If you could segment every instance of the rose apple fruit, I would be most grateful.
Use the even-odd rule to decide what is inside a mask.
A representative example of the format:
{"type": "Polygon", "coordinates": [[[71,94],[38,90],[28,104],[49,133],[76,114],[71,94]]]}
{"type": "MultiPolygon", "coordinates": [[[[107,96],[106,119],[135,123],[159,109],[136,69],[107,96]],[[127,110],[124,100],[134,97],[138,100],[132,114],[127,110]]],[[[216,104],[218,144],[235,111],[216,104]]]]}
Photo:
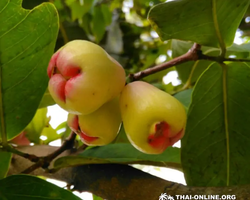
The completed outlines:
{"type": "Polygon", "coordinates": [[[22,131],[20,134],[11,140],[9,141],[12,143],[19,145],[30,145],[30,141],[29,140],[26,136],[26,133],[28,132],[22,131]]]}
{"type": "Polygon", "coordinates": [[[73,131],[79,135],[83,143],[84,143],[90,146],[100,146],[105,145],[113,141],[116,137],[119,131],[121,123],[121,115],[119,107],[119,100],[120,99],[116,98],[106,103],[94,112],[87,115],[75,115],[70,113],[68,116],[68,124],[72,131],[73,131]]]}
{"type": "Polygon", "coordinates": [[[96,110],[108,101],[116,97],[121,92],[125,85],[126,80],[124,68],[119,63],[109,56],[107,52],[99,46],[91,42],[82,40],[75,40],[68,43],[56,52],[52,57],[49,63],[47,71],[49,78],[49,90],[51,95],[57,104],[69,112],[75,114],[88,114],[96,110]]]}
{"type": "Polygon", "coordinates": [[[167,93],[155,87],[148,83],[141,81],[137,81],[127,84],[122,92],[120,99],[120,107],[124,128],[129,140],[135,148],[145,153],[152,154],[161,154],[168,146],[172,146],[176,142],[183,137],[186,123],[186,113],[182,104],[176,99],[167,93]]]}

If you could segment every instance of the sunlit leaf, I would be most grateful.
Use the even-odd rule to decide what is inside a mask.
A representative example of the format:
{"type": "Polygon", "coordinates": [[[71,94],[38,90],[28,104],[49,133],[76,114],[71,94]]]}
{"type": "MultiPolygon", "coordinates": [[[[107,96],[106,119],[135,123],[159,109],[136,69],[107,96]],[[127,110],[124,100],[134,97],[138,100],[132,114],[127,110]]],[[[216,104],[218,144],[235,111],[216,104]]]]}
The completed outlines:
{"type": "Polygon", "coordinates": [[[30,141],[36,143],[34,144],[39,144],[40,140],[40,137],[43,131],[43,129],[49,126],[49,119],[47,116],[47,108],[41,108],[43,109],[38,109],[34,117],[30,123],[28,125],[23,131],[25,132],[27,137],[30,141]]]}

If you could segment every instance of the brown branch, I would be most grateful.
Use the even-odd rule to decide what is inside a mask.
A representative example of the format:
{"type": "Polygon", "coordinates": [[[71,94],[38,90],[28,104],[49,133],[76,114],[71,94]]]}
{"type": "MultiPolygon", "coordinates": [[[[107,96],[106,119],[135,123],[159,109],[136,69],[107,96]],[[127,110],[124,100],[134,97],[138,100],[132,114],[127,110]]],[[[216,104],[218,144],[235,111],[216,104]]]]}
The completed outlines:
{"type": "Polygon", "coordinates": [[[129,78],[131,81],[135,81],[143,78],[154,73],[161,71],[188,61],[194,61],[199,59],[199,55],[201,54],[201,45],[195,43],[192,47],[187,53],[173,59],[169,61],[144,70],[134,74],[129,74],[129,78]]]}
{"type": "Polygon", "coordinates": [[[39,157],[35,156],[35,155],[22,152],[18,150],[14,147],[8,144],[9,145],[3,146],[0,148],[1,149],[4,151],[19,155],[20,156],[29,160],[32,162],[37,162],[39,161],[39,157]]]}
{"type": "Polygon", "coordinates": [[[204,55],[201,50],[201,45],[194,43],[194,44],[188,52],[178,57],[174,58],[171,60],[155,66],[136,73],[134,74],[129,74],[128,78],[129,78],[130,81],[134,81],[139,80],[147,76],[155,73],[172,67],[189,61],[206,60],[214,61],[220,63],[222,63],[226,61],[239,62],[250,62],[250,59],[240,59],[230,58],[226,58],[219,56],[212,56],[204,55]]]}
{"type": "Polygon", "coordinates": [[[46,156],[40,157],[38,157],[39,159],[36,163],[32,165],[20,173],[27,174],[29,174],[30,173],[38,168],[43,167],[41,168],[47,169],[52,161],[62,153],[67,150],[72,148],[74,146],[74,142],[76,137],[76,134],[73,132],[72,131],[68,139],[65,140],[62,146],[55,151],[46,156]]]}
{"type": "MultiPolygon", "coordinates": [[[[32,172],[32,175],[48,177],[67,182],[70,185],[74,185],[74,189],[82,192],[86,191],[91,192],[105,199],[113,199],[126,200],[131,199],[158,200],[161,193],[166,193],[173,196],[176,195],[230,195],[228,194],[236,195],[237,200],[249,199],[250,193],[250,185],[244,185],[224,187],[195,187],[187,186],[169,181],[156,177],[127,165],[113,164],[94,164],[92,165],[86,165],[75,167],[64,168],[54,174],[48,173],[40,168],[32,172]]],[[[8,175],[16,174],[29,166],[31,162],[15,154],[13,157],[8,175]]],[[[45,145],[36,146],[32,146],[22,147],[18,150],[25,152],[30,152],[38,156],[43,156],[55,151],[58,148],[45,145]]],[[[62,156],[67,156],[72,155],[70,151],[65,151],[62,156]]]]}

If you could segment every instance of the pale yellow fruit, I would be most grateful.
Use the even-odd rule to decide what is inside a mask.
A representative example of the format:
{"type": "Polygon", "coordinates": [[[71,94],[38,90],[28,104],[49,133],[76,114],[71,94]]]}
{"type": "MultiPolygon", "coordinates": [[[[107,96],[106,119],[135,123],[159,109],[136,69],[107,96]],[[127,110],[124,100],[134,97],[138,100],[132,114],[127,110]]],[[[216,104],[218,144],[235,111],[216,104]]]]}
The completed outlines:
{"type": "Polygon", "coordinates": [[[120,99],[120,108],[125,131],[129,139],[133,146],[144,153],[153,154],[158,154],[163,152],[167,147],[172,145],[183,137],[186,123],[186,113],[182,104],[176,99],[167,93],[155,87],[148,83],[141,81],[137,81],[127,84],[122,92],[120,99]]]}
{"type": "Polygon", "coordinates": [[[99,46],[91,42],[83,40],[75,40],[68,43],[56,52],[52,57],[49,64],[47,72],[50,78],[48,87],[51,95],[57,104],[69,112],[75,114],[88,114],[100,108],[103,104],[119,95],[125,85],[126,78],[124,69],[120,64],[107,54],[105,50],[99,46]]]}
{"type": "Polygon", "coordinates": [[[97,110],[87,115],[79,115],[69,114],[68,119],[68,124],[70,128],[80,136],[82,142],[90,146],[100,146],[108,144],[112,142],[116,137],[119,131],[121,123],[121,116],[119,106],[119,99],[115,98],[102,106],[97,110]]]}

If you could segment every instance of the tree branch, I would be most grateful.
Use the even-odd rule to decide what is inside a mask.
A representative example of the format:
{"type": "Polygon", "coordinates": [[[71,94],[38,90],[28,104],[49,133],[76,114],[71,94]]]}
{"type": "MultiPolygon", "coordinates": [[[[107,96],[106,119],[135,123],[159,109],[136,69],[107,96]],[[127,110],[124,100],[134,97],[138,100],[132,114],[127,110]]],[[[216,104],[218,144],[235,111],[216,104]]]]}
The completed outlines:
{"type": "Polygon", "coordinates": [[[174,58],[171,60],[155,66],[136,73],[134,74],[129,74],[128,78],[129,78],[130,81],[134,81],[139,80],[147,76],[155,73],[172,67],[189,61],[206,60],[214,61],[220,63],[222,63],[226,61],[237,62],[250,62],[250,59],[240,59],[230,58],[226,58],[219,56],[212,56],[204,55],[201,50],[201,45],[194,43],[194,44],[188,52],[178,57],[174,58]]]}
{"type": "Polygon", "coordinates": [[[169,61],[144,70],[134,74],[129,74],[129,78],[131,81],[135,81],[143,78],[154,73],[167,69],[176,65],[178,65],[188,61],[194,61],[199,59],[199,56],[201,51],[201,47],[200,45],[195,43],[192,47],[187,53],[173,59],[169,61]]]}
{"type": "Polygon", "coordinates": [[[4,145],[6,146],[2,146],[0,149],[2,149],[4,151],[16,154],[31,161],[32,162],[37,162],[39,161],[39,157],[36,156],[32,154],[26,153],[24,153],[16,149],[14,149],[16,148],[10,145],[4,145]]]}
{"type": "MultiPolygon", "coordinates": [[[[40,168],[32,172],[32,175],[38,175],[56,179],[67,182],[70,185],[74,185],[74,189],[81,192],[86,191],[91,192],[105,199],[117,199],[122,200],[133,199],[154,200],[158,200],[161,193],[166,193],[173,196],[178,195],[236,195],[237,200],[249,199],[250,193],[250,185],[222,187],[190,187],[169,181],[156,177],[127,165],[113,164],[95,164],[91,165],[86,165],[75,167],[71,167],[60,170],[54,174],[48,173],[40,168]]],[[[31,162],[17,155],[14,154],[8,175],[16,174],[29,166],[31,162]]],[[[22,147],[18,150],[25,152],[30,152],[38,156],[43,156],[56,151],[58,147],[53,147],[44,145],[42,146],[32,146],[22,147]]],[[[59,156],[75,155],[75,153],[69,150],[64,152],[59,156]]]]}
{"type": "Polygon", "coordinates": [[[47,169],[52,161],[62,153],[67,150],[72,148],[74,146],[74,142],[76,137],[76,134],[73,132],[72,131],[68,139],[66,139],[61,147],[57,149],[53,152],[46,156],[41,157],[37,157],[38,159],[35,164],[32,165],[20,173],[26,174],[28,174],[30,173],[38,168],[43,167],[41,168],[47,169]]]}

